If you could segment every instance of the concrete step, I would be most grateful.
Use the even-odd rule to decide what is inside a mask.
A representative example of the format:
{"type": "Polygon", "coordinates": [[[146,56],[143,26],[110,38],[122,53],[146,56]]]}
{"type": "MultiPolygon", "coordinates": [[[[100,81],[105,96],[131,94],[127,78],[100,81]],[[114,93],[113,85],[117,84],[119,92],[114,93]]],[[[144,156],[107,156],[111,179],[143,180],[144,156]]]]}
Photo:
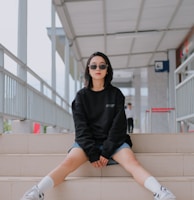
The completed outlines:
{"type": "Polygon", "coordinates": [[[74,136],[73,132],[72,134],[40,134],[36,135],[32,134],[4,134],[0,135],[0,153],[6,154],[15,154],[13,153],[20,154],[29,154],[27,153],[34,154],[39,154],[45,153],[43,154],[56,153],[66,153],[71,146],[74,140],[74,136]]]}
{"type": "Polygon", "coordinates": [[[131,137],[134,145],[133,146],[133,150],[134,152],[143,153],[152,153],[150,152],[157,153],[173,153],[194,152],[194,147],[193,143],[194,139],[194,133],[172,134],[168,134],[164,133],[162,134],[132,134],[131,137]]]}
{"type": "MultiPolygon", "coordinates": [[[[78,177],[69,177],[66,181],[54,189],[52,189],[45,193],[45,200],[65,200],[63,199],[74,200],[78,199],[85,200],[116,200],[120,199],[125,200],[144,200],[142,199],[150,200],[154,199],[151,193],[136,183],[132,178],[128,177],[78,177]]],[[[0,177],[0,200],[19,200],[24,192],[30,188],[40,180],[40,177],[27,177],[23,178],[19,177],[0,177]]],[[[177,200],[194,200],[194,177],[162,177],[158,178],[158,179],[161,184],[167,187],[177,196],[177,200]]]]}
{"type": "MultiPolygon", "coordinates": [[[[71,146],[74,140],[74,134],[42,134],[38,135],[28,134],[4,134],[0,136],[0,199],[13,200],[19,200],[25,191],[30,188],[40,180],[44,176],[64,159],[68,150],[71,146]]],[[[194,200],[194,147],[193,143],[194,139],[194,134],[132,134],[133,149],[136,154],[137,158],[143,165],[147,169],[164,185],[172,190],[176,195],[178,200],[194,200]]],[[[129,200],[153,199],[152,194],[137,184],[127,172],[119,165],[108,166],[102,169],[95,169],[87,162],[70,175],[67,180],[55,189],[48,191],[45,200],[62,200],[66,199],[71,200],[81,199],[86,200],[108,200],[106,199],[116,200],[120,199],[125,200],[129,200]]]]}
{"type": "MultiPolygon", "coordinates": [[[[34,154],[53,153],[66,153],[71,146],[74,140],[74,134],[41,134],[37,135],[31,134],[4,134],[0,135],[0,154],[12,154],[16,153],[25,154],[29,153],[34,154]]],[[[183,153],[190,152],[190,153],[194,152],[194,147],[193,143],[194,139],[194,133],[184,134],[167,134],[132,134],[131,136],[133,143],[133,148],[134,152],[141,153],[183,153]]]]}
{"type": "MultiPolygon", "coordinates": [[[[65,158],[66,154],[0,154],[0,176],[44,176],[59,164],[65,158]]],[[[180,176],[194,176],[194,153],[136,153],[137,158],[143,166],[155,176],[160,176],[158,177],[167,176],[171,177],[180,176]]],[[[86,177],[93,176],[108,176],[106,177],[114,176],[118,176],[122,177],[131,176],[119,165],[112,165],[101,169],[97,169],[91,166],[90,162],[87,162],[70,175],[73,176],[86,177]]]]}

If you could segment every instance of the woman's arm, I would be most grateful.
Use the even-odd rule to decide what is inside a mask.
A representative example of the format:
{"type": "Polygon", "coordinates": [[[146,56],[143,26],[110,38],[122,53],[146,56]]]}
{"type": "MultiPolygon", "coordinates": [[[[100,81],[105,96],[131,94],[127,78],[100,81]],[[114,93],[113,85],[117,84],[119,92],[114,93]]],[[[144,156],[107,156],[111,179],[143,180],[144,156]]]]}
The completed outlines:
{"type": "Polygon", "coordinates": [[[88,120],[86,116],[82,100],[79,93],[76,96],[76,97],[72,104],[72,108],[74,121],[75,127],[75,131],[76,139],[75,137],[76,142],[80,145],[88,157],[90,162],[93,162],[99,160],[100,154],[99,149],[95,147],[95,142],[92,136],[92,133],[88,124],[88,120]]]}
{"type": "Polygon", "coordinates": [[[104,140],[103,147],[102,156],[107,157],[105,158],[110,158],[110,157],[119,146],[126,141],[127,134],[126,133],[127,128],[127,124],[124,106],[124,97],[122,93],[121,93],[119,89],[118,92],[116,94],[116,103],[115,101],[116,108],[115,115],[113,119],[112,124],[109,130],[108,137],[105,141],[104,140]]]}

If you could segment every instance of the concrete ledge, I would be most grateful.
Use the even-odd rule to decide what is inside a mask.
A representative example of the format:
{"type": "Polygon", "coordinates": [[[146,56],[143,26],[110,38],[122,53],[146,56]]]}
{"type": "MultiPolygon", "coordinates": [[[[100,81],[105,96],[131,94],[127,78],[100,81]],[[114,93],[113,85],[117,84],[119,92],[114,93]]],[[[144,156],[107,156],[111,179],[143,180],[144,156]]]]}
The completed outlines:
{"type": "MultiPolygon", "coordinates": [[[[0,176],[44,176],[59,164],[65,158],[66,154],[0,154],[0,176]]],[[[155,176],[192,176],[194,173],[193,162],[194,164],[194,153],[136,153],[137,158],[143,166],[155,176]]],[[[97,169],[91,166],[91,165],[88,161],[69,176],[88,177],[101,176],[105,176],[109,177],[111,176],[116,177],[120,176],[123,177],[130,176],[119,164],[105,167],[101,169],[97,169]]]]}
{"type": "MultiPolygon", "coordinates": [[[[74,134],[43,134],[39,135],[27,134],[2,134],[0,137],[0,199],[13,200],[20,199],[24,192],[38,182],[44,176],[64,159],[68,150],[71,146],[74,140],[74,134]]],[[[194,200],[194,147],[193,143],[194,139],[194,134],[132,134],[133,145],[133,149],[136,154],[137,158],[143,165],[149,171],[164,185],[173,191],[177,197],[177,200],[194,200]]],[[[79,199],[88,200],[116,200],[120,199],[125,200],[129,200],[153,199],[152,194],[137,184],[125,170],[118,165],[111,166],[101,169],[94,169],[88,161],[68,177],[66,181],[56,188],[51,190],[46,193],[46,200],[62,200],[66,199],[71,200],[79,199]]]]}
{"type": "Polygon", "coordinates": [[[70,133],[69,134],[65,133],[67,134],[40,134],[36,135],[32,134],[4,134],[0,136],[0,154],[13,153],[27,154],[28,153],[34,154],[43,153],[65,153],[68,151],[72,144],[74,140],[75,135],[70,133]]]}
{"type": "Polygon", "coordinates": [[[168,134],[164,133],[162,134],[133,134],[132,133],[131,138],[133,142],[133,151],[139,153],[173,153],[194,152],[194,147],[193,143],[194,139],[194,133],[176,134],[168,134]]]}
{"type": "MultiPolygon", "coordinates": [[[[71,146],[74,140],[74,133],[66,134],[42,134],[38,135],[28,134],[4,134],[0,135],[0,154],[4,153],[19,153],[24,154],[29,153],[33,154],[34,153],[52,153],[50,154],[57,153],[66,153],[71,146]]],[[[194,139],[194,133],[185,134],[132,134],[131,136],[133,143],[133,151],[137,153],[181,153],[186,152],[184,153],[190,152],[190,153],[194,152],[194,147],[193,143],[194,139]]]]}
{"type": "MultiPolygon", "coordinates": [[[[140,186],[131,178],[127,177],[91,177],[93,178],[88,177],[84,178],[77,177],[69,178],[56,188],[49,191],[45,194],[47,200],[62,200],[66,199],[71,200],[79,199],[90,200],[105,200],[109,199],[114,200],[123,199],[121,200],[154,199],[151,193],[140,186]]],[[[0,177],[0,189],[1,187],[0,199],[13,200],[20,199],[24,192],[30,188],[40,180],[40,177],[30,177],[26,178],[14,177],[0,177]]],[[[194,182],[194,177],[178,177],[174,178],[170,177],[157,178],[163,186],[164,185],[170,189],[177,196],[177,200],[193,200],[194,182]]]]}

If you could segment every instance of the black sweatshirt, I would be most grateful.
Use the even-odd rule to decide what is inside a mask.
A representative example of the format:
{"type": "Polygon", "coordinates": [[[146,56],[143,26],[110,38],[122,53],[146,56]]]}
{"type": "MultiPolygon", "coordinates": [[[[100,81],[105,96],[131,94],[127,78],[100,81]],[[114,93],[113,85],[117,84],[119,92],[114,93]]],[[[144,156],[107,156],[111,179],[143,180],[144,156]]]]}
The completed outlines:
{"type": "Polygon", "coordinates": [[[100,155],[104,156],[105,158],[109,159],[116,149],[126,141],[132,147],[130,136],[126,134],[127,125],[125,112],[124,107],[124,97],[119,89],[111,85],[101,91],[92,91],[91,89],[85,88],[81,89],[77,94],[72,104],[72,108],[74,121],[75,125],[75,140],[82,148],[85,152],[88,157],[90,162],[93,162],[99,160],[100,155]],[[102,151],[98,148],[99,144],[103,146],[102,151]]]}

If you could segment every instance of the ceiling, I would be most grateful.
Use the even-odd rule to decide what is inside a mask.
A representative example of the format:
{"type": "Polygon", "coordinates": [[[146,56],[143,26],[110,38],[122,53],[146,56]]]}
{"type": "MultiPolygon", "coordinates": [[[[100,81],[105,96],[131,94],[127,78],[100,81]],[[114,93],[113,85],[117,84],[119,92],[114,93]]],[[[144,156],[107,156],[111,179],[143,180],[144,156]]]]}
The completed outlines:
{"type": "Polygon", "coordinates": [[[168,55],[167,53],[169,49],[175,49],[179,46],[194,24],[194,0],[53,0],[57,13],[59,17],[65,33],[69,40],[75,57],[79,64],[78,65],[82,71],[85,67],[86,61],[91,54],[96,51],[101,51],[108,55],[112,64],[114,71],[114,81],[122,83],[126,82],[130,82],[135,73],[140,73],[142,77],[146,76],[145,70],[149,67],[153,67],[156,60],[168,60],[168,55]]]}

